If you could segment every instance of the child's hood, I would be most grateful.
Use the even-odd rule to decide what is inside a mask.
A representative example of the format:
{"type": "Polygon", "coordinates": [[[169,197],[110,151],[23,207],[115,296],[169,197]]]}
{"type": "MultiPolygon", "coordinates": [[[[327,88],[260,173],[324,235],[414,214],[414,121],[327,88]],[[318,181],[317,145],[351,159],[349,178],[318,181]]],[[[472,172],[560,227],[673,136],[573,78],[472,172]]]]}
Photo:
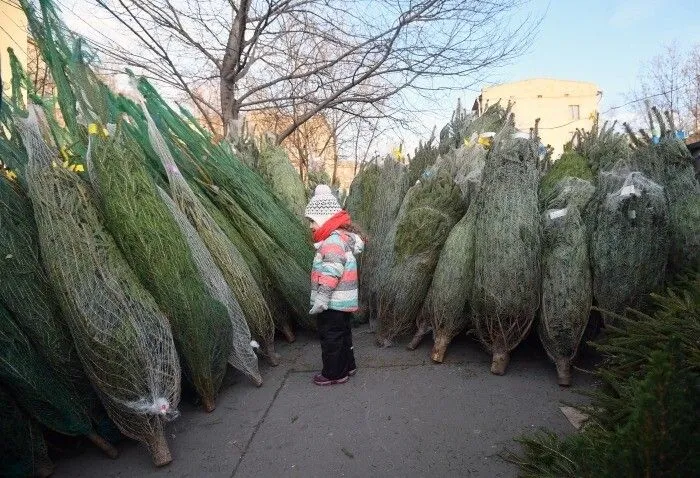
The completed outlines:
{"type": "Polygon", "coordinates": [[[350,248],[355,256],[363,252],[365,244],[360,235],[353,233],[348,233],[348,239],[349,237],[348,244],[349,248],[350,248]]]}
{"type": "MultiPolygon", "coordinates": [[[[352,251],[353,255],[357,255],[363,252],[365,244],[361,237],[358,234],[345,231],[342,235],[339,231],[335,231],[329,238],[335,235],[339,236],[341,240],[346,242],[348,248],[352,251]]],[[[325,241],[315,242],[314,246],[316,250],[320,249],[325,241]]]]}

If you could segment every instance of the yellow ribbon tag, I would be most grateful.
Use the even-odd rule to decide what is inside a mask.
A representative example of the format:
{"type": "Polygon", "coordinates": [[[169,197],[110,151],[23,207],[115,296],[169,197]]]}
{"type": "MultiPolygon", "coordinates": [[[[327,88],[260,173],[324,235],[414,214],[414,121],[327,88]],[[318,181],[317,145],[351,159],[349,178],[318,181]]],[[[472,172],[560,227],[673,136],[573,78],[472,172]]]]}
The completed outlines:
{"type": "Polygon", "coordinates": [[[14,181],[17,179],[17,175],[14,171],[6,169],[2,169],[3,175],[9,180],[14,181]]]}
{"type": "Polygon", "coordinates": [[[488,148],[491,146],[491,138],[483,137],[479,137],[478,140],[478,144],[482,145],[483,147],[488,148]]]}
{"type": "MultiPolygon", "coordinates": [[[[63,168],[73,172],[84,172],[85,170],[83,165],[79,164],[72,164],[69,160],[65,160],[61,165],[63,168]]],[[[56,162],[52,162],[52,166],[54,167],[58,167],[57,163],[56,162]]]]}
{"type": "Polygon", "coordinates": [[[61,146],[59,151],[61,155],[64,159],[65,161],[69,161],[70,156],[72,156],[72,153],[68,150],[66,146],[61,146]]]}
{"type": "Polygon", "coordinates": [[[95,123],[92,123],[88,125],[88,131],[89,135],[102,135],[100,136],[105,137],[109,136],[109,132],[106,128],[102,127],[95,123]]]}

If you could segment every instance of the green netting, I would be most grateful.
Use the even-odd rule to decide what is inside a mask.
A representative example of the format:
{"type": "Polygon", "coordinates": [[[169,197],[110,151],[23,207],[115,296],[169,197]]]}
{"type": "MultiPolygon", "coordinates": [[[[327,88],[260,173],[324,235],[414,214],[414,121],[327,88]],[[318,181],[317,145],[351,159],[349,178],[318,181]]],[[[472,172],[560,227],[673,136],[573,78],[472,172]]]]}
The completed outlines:
{"type": "Polygon", "coordinates": [[[571,385],[571,363],[576,354],[588,322],[592,300],[592,287],[586,228],[576,204],[572,202],[564,208],[546,210],[542,217],[542,297],[538,325],[538,332],[542,343],[550,359],[555,363],[560,385],[571,385]]]}
{"type": "MultiPolygon", "coordinates": [[[[7,47],[7,51],[9,59],[11,71],[11,102],[16,107],[21,108],[25,107],[23,87],[26,89],[28,94],[31,94],[34,86],[32,82],[28,81],[23,67],[21,62],[17,57],[11,47],[7,47]]],[[[4,92],[0,91],[0,95],[4,92]]]]}
{"type": "Polygon", "coordinates": [[[48,428],[63,434],[73,436],[86,436],[113,458],[117,456],[117,451],[94,432],[89,416],[72,384],[53,372],[42,356],[38,353],[7,310],[0,304],[0,383],[9,390],[21,406],[36,420],[48,428]]]}
{"type": "MultiPolygon", "coordinates": [[[[142,79],[139,83],[139,89],[146,99],[148,108],[166,139],[170,137],[176,138],[182,147],[187,150],[191,158],[196,158],[198,170],[205,179],[223,189],[232,197],[245,213],[299,265],[306,275],[310,270],[313,257],[309,231],[305,224],[286,207],[280,204],[262,178],[235,157],[229,148],[222,144],[215,144],[191,126],[187,120],[173,111],[147,82],[142,79]]],[[[176,156],[180,169],[188,167],[176,156]]]]}
{"type": "Polygon", "coordinates": [[[510,124],[499,131],[487,156],[481,190],[477,199],[474,280],[471,302],[474,324],[480,340],[493,355],[491,371],[497,374],[503,374],[509,360],[509,352],[516,347],[529,331],[539,304],[540,274],[540,227],[537,189],[538,185],[538,172],[536,168],[538,141],[513,138],[514,128],[510,124]]]}
{"type": "MultiPolygon", "coordinates": [[[[3,103],[0,109],[0,164],[4,165],[5,171],[10,170],[17,176],[15,180],[26,188],[26,176],[24,172],[27,161],[26,151],[21,141],[21,139],[13,120],[13,115],[21,109],[8,101],[7,96],[2,96],[3,103]]],[[[5,176],[2,169],[0,169],[0,175],[5,176]]]]}
{"type": "Polygon", "coordinates": [[[22,411],[16,402],[4,387],[0,385],[0,434],[3,438],[0,442],[0,476],[7,478],[23,478],[33,476],[46,477],[52,474],[54,467],[48,455],[46,444],[40,426],[22,411]]]}
{"type": "MultiPolygon", "coordinates": [[[[189,184],[198,199],[225,235],[239,252],[245,263],[238,272],[247,267],[259,289],[271,313],[276,328],[284,334],[288,341],[293,342],[295,338],[292,328],[292,318],[284,300],[275,289],[271,279],[260,261],[238,231],[226,217],[224,213],[216,206],[198,184],[189,184]]],[[[266,359],[273,365],[277,365],[279,357],[276,353],[266,355],[266,359]]],[[[251,332],[256,333],[254,328],[251,324],[251,332]]],[[[263,331],[261,337],[265,336],[263,331]]]]}
{"type": "Polygon", "coordinates": [[[267,183],[275,197],[301,220],[304,220],[304,210],[307,202],[306,195],[306,189],[298,173],[290,161],[286,152],[281,147],[263,143],[260,148],[257,164],[257,169],[267,183]]]}
{"type": "Polygon", "coordinates": [[[468,326],[469,318],[468,298],[470,297],[474,273],[474,246],[476,215],[476,207],[472,204],[466,213],[450,232],[446,242],[441,252],[425,302],[421,313],[432,326],[434,344],[431,354],[432,361],[441,363],[451,340],[468,326]]]}
{"type": "Polygon", "coordinates": [[[103,227],[90,190],[77,174],[51,164],[59,154],[42,139],[33,108],[29,120],[22,123],[22,138],[29,154],[28,183],[38,229],[41,253],[51,283],[60,303],[83,366],[110,416],[124,434],[148,445],[157,465],[170,462],[170,455],[163,433],[164,421],[177,415],[180,392],[180,368],[170,328],[165,317],[129,267],[112,238],[103,227]]]}
{"type": "Polygon", "coordinates": [[[378,297],[379,326],[378,331],[378,342],[382,345],[389,345],[396,336],[411,330],[417,319],[430,285],[432,275],[438,260],[440,252],[451,230],[465,212],[465,205],[461,196],[461,190],[449,175],[441,173],[416,184],[411,188],[413,192],[406,195],[402,213],[397,218],[396,232],[394,238],[394,257],[386,275],[386,282],[379,284],[378,297]]]}
{"type": "Polygon", "coordinates": [[[97,184],[106,226],[112,234],[128,262],[169,319],[178,351],[183,364],[183,373],[195,388],[206,410],[214,410],[215,400],[226,370],[226,362],[231,352],[232,326],[223,305],[209,294],[199,274],[188,245],[159,195],[143,164],[143,156],[138,146],[118,127],[115,133],[106,139],[96,137],[91,140],[92,153],[91,160],[97,179],[97,184]]]}
{"type": "Polygon", "coordinates": [[[593,181],[593,174],[586,158],[576,152],[568,151],[563,154],[558,160],[554,162],[545,175],[541,179],[539,192],[542,203],[547,205],[549,199],[554,193],[555,186],[562,179],[566,177],[578,178],[584,180],[593,181]]]}
{"type": "Polygon", "coordinates": [[[298,320],[306,327],[314,329],[315,325],[314,320],[308,314],[309,305],[308,298],[310,287],[310,274],[304,274],[304,271],[285,250],[276,243],[238,204],[227,192],[212,185],[204,185],[207,193],[215,203],[227,216],[248,245],[253,249],[258,259],[263,265],[275,288],[284,298],[291,308],[298,320]]]}
{"type": "Polygon", "coordinates": [[[593,289],[597,307],[620,314],[627,307],[638,308],[647,295],[662,286],[665,275],[669,247],[668,208],[663,188],[638,172],[601,172],[598,183],[603,198],[597,205],[590,247],[591,260],[593,272],[593,289]]]}
{"type": "Polygon", "coordinates": [[[77,390],[85,405],[91,408],[97,401],[82,368],[70,335],[60,315],[57,302],[40,261],[39,252],[38,234],[30,201],[17,184],[0,177],[0,278],[0,299],[16,318],[20,327],[54,371],[77,390]]]}
{"type": "Polygon", "coordinates": [[[41,16],[31,0],[20,0],[20,4],[27,17],[28,23],[32,38],[36,43],[42,54],[42,58],[51,73],[51,77],[58,91],[57,100],[64,120],[68,129],[73,132],[78,129],[77,119],[76,98],[71,87],[65,60],[71,56],[68,40],[63,36],[67,30],[61,21],[52,0],[38,0],[41,16]]]}
{"type": "MultiPolygon", "coordinates": [[[[210,253],[228,288],[235,296],[236,308],[240,308],[240,316],[231,314],[232,304],[227,306],[232,319],[233,335],[232,365],[252,377],[256,383],[261,384],[256,358],[250,346],[252,332],[257,342],[263,346],[265,355],[274,356],[274,322],[260,290],[240,252],[228,238],[197,197],[177,167],[173,157],[151,118],[147,115],[149,133],[152,145],[165,168],[171,193],[180,210],[196,231],[210,253]]],[[[228,300],[222,301],[220,295],[211,294],[226,305],[228,300]]]]}

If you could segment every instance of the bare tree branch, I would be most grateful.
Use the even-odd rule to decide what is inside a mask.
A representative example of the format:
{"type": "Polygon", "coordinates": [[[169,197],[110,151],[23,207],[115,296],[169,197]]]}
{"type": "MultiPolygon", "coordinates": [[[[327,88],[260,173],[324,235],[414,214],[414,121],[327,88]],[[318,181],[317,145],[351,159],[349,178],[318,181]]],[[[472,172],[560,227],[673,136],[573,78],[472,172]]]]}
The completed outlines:
{"type": "Polygon", "coordinates": [[[522,53],[529,44],[539,20],[523,11],[528,0],[120,0],[85,0],[107,14],[119,32],[113,39],[91,33],[87,36],[105,56],[108,69],[117,71],[126,66],[161,83],[189,100],[212,129],[221,122],[226,134],[236,135],[242,112],[274,108],[293,119],[278,135],[278,142],[283,141],[318,114],[336,113],[357,122],[357,130],[370,131],[360,117],[366,115],[367,120],[387,119],[405,124],[411,115],[406,98],[411,95],[431,98],[434,93],[471,84],[486,71],[502,64],[522,53]]]}

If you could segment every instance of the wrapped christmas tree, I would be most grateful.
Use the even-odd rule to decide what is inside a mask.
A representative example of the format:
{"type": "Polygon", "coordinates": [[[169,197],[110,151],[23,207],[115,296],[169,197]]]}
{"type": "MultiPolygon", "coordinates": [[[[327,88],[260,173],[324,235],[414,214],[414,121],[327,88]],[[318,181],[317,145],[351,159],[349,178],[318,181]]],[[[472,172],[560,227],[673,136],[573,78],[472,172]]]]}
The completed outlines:
{"type": "Polygon", "coordinates": [[[514,128],[509,124],[498,133],[487,156],[481,189],[476,205],[476,233],[474,249],[474,280],[471,297],[474,324],[479,338],[492,355],[491,371],[495,374],[504,374],[508,363],[510,351],[518,345],[529,331],[539,305],[539,293],[541,277],[540,260],[540,229],[538,199],[537,139],[522,139],[514,137],[514,128]]]}
{"type": "MultiPolygon", "coordinates": [[[[571,363],[577,352],[588,322],[592,300],[592,282],[588,248],[588,236],[585,225],[581,217],[577,200],[586,195],[590,198],[592,193],[591,184],[584,180],[576,179],[579,183],[569,186],[582,191],[570,195],[571,200],[565,203],[565,208],[551,207],[542,214],[542,295],[539,318],[537,329],[542,343],[550,359],[555,363],[560,385],[567,386],[571,383],[571,363]]],[[[556,197],[550,206],[561,206],[561,200],[556,197]]],[[[560,182],[564,184],[569,183],[576,178],[563,178],[560,182]]]]}
{"type": "Polygon", "coordinates": [[[57,296],[81,361],[90,380],[97,391],[109,415],[124,434],[148,445],[156,465],[163,465],[172,461],[163,431],[164,422],[176,416],[180,395],[180,368],[171,331],[166,318],[125,261],[114,241],[103,226],[88,186],[76,173],[55,165],[58,151],[52,149],[41,135],[36,114],[33,108],[28,120],[21,122],[22,140],[29,154],[27,179],[38,229],[41,252],[51,284],[57,296]]]}

